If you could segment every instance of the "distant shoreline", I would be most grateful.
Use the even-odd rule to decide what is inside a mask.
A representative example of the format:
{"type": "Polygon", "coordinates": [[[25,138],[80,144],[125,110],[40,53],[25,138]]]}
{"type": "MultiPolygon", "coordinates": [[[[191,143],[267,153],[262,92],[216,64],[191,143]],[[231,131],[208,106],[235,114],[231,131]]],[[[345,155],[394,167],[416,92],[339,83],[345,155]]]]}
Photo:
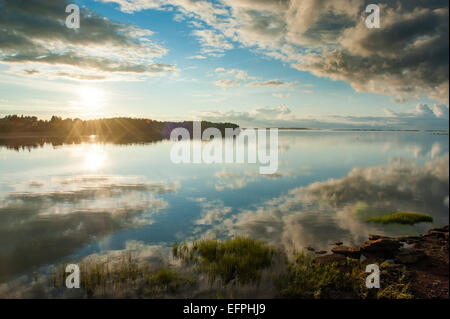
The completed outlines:
{"type": "MultiPolygon", "coordinates": [[[[353,128],[355,129],[347,128],[277,128],[278,130],[285,131],[326,131],[349,132],[416,132],[439,133],[444,133],[448,134],[450,130],[431,130],[409,129],[375,129],[353,128]]],[[[242,127],[242,129],[246,129],[246,127],[242,127]]]]}

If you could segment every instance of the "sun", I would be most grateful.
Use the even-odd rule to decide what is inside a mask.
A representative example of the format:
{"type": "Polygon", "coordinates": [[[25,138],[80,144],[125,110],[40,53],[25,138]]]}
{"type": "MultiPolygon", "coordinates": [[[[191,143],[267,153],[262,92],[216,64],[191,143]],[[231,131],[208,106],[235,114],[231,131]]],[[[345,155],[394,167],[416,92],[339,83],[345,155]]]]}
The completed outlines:
{"type": "Polygon", "coordinates": [[[91,87],[82,87],[79,94],[80,98],[80,104],[85,107],[89,109],[90,111],[94,111],[98,110],[103,107],[104,101],[104,95],[103,91],[97,88],[91,87]]]}

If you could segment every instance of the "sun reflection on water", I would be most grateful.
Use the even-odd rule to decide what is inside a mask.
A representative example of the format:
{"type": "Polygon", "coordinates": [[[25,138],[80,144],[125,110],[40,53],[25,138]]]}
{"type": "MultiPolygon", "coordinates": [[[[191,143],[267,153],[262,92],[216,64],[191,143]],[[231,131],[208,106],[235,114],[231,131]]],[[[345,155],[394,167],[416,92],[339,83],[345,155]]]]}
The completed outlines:
{"type": "Polygon", "coordinates": [[[90,171],[97,171],[105,166],[107,161],[107,155],[105,151],[96,145],[89,145],[84,151],[84,155],[83,168],[90,171]]]}

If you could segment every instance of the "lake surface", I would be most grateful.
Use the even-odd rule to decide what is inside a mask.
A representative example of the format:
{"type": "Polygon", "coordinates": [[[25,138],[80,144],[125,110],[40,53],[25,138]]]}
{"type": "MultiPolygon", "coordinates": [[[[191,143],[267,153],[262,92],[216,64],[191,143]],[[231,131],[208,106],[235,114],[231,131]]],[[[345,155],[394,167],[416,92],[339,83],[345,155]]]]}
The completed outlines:
{"type": "Polygon", "coordinates": [[[170,160],[171,140],[141,145],[120,145],[89,143],[55,146],[48,144],[39,147],[16,150],[0,145],[0,295],[6,294],[12,282],[29,279],[34,272],[64,261],[80,260],[88,256],[110,256],[127,249],[144,258],[159,260],[169,257],[171,244],[202,238],[225,238],[241,235],[263,240],[289,251],[299,250],[308,246],[329,251],[331,242],[338,240],[348,244],[360,244],[372,233],[391,235],[414,234],[449,223],[448,203],[449,183],[448,159],[449,135],[423,132],[279,131],[279,169],[275,175],[259,175],[259,164],[173,164],[170,160]],[[412,211],[430,214],[435,221],[412,226],[373,224],[357,216],[362,206],[377,212],[412,211]]]}

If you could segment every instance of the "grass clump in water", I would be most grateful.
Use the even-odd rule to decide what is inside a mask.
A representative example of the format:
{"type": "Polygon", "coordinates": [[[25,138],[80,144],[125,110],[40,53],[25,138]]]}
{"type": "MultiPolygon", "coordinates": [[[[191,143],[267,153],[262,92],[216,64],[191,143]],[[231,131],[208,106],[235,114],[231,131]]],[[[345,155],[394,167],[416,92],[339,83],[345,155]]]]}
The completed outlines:
{"type": "MultiPolygon", "coordinates": [[[[167,267],[162,267],[151,269],[149,263],[134,261],[130,254],[121,258],[119,262],[112,263],[98,262],[83,262],[79,264],[80,270],[80,285],[82,289],[87,297],[120,297],[124,296],[135,297],[154,297],[163,296],[169,292],[174,292],[183,286],[191,286],[195,284],[195,279],[179,273],[174,269],[167,267]]],[[[58,267],[53,268],[51,272],[52,284],[54,288],[60,289],[64,290],[66,278],[70,274],[65,272],[66,264],[62,264],[58,267]]]]}
{"type": "Polygon", "coordinates": [[[425,214],[413,212],[397,212],[386,215],[368,218],[367,221],[372,222],[383,224],[392,224],[390,223],[405,224],[412,225],[421,222],[432,222],[433,220],[432,216],[425,214]]]}
{"type": "Polygon", "coordinates": [[[207,274],[210,283],[213,283],[216,279],[220,279],[224,284],[233,283],[238,283],[243,284],[259,282],[263,270],[271,266],[274,253],[274,249],[265,243],[244,237],[238,237],[224,241],[216,240],[203,240],[195,241],[189,246],[186,244],[173,246],[172,252],[175,257],[179,258],[189,264],[194,264],[199,272],[207,274]]]}

